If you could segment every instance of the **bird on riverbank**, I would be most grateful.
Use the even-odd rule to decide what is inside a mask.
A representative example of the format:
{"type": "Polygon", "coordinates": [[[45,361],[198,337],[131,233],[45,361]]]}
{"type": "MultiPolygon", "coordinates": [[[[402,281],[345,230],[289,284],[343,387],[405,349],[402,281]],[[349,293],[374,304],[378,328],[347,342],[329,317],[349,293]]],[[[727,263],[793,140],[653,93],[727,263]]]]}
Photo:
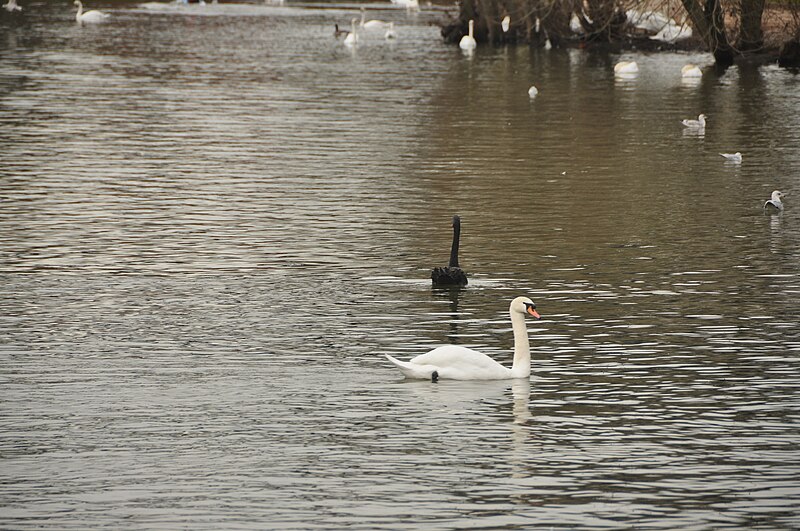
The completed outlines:
{"type": "Polygon", "coordinates": [[[459,43],[460,48],[466,51],[470,51],[475,49],[477,45],[476,41],[473,36],[474,28],[474,21],[470,18],[468,25],[468,35],[463,35],[459,43]]]}
{"type": "Polygon", "coordinates": [[[18,5],[16,0],[8,0],[8,2],[2,6],[5,9],[9,12],[20,11],[22,11],[22,7],[18,5]]]}
{"type": "Polygon", "coordinates": [[[685,119],[681,121],[682,125],[688,128],[695,129],[704,129],[706,125],[706,114],[700,114],[697,120],[685,119]]]}
{"type": "Polygon", "coordinates": [[[726,162],[732,162],[730,163],[740,164],[742,161],[742,156],[740,152],[735,152],[737,153],[720,153],[720,155],[726,159],[726,162]]]}
{"type": "Polygon", "coordinates": [[[502,32],[507,33],[510,27],[510,16],[506,15],[502,20],[501,23],[502,32]]]}
{"type": "Polygon", "coordinates": [[[514,338],[514,355],[512,368],[507,368],[485,354],[457,345],[445,345],[413,358],[407,362],[400,361],[389,355],[385,355],[401,372],[406,378],[417,379],[429,379],[434,383],[440,379],[467,380],[498,380],[518,378],[529,378],[531,371],[530,346],[526,324],[526,314],[537,319],[541,318],[532,300],[526,297],[517,297],[511,301],[509,308],[514,338]]]}
{"type": "Polygon", "coordinates": [[[103,22],[111,16],[98,10],[90,10],[86,12],[83,12],[83,6],[81,0],[75,0],[74,3],[78,8],[76,15],[76,21],[81,24],[88,23],[99,23],[103,22]]]}
{"type": "Polygon", "coordinates": [[[461,224],[459,216],[455,215],[452,220],[453,236],[449,263],[447,267],[435,267],[431,273],[432,284],[435,286],[466,286],[468,282],[465,272],[459,267],[458,258],[459,245],[461,224]]]}
{"type": "Polygon", "coordinates": [[[778,211],[784,211],[784,206],[781,199],[786,195],[779,191],[776,190],[771,193],[771,199],[766,201],[763,208],[766,210],[774,209],[778,211]]]}

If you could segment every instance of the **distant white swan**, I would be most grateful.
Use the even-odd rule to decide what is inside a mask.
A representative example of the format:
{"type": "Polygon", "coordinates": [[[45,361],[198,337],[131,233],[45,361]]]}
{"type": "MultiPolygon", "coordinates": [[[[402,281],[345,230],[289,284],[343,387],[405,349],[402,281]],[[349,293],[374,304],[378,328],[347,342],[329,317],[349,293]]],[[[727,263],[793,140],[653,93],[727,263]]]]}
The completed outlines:
{"type": "Polygon", "coordinates": [[[82,24],[85,23],[98,23],[103,22],[111,16],[102,12],[97,10],[90,10],[84,13],[81,0],[75,0],[74,3],[78,8],[76,15],[76,21],[82,24]]]}
{"type": "Polygon", "coordinates": [[[693,64],[687,64],[681,68],[682,78],[702,78],[702,72],[699,67],[693,64]]]}
{"type": "Polygon", "coordinates": [[[474,21],[470,18],[469,23],[468,35],[463,35],[460,41],[459,45],[462,50],[474,50],[477,45],[476,41],[473,36],[474,28],[474,21]]]}
{"type": "Polygon", "coordinates": [[[683,25],[678,25],[674,23],[669,23],[655,35],[650,37],[650,39],[664,42],[673,43],[690,38],[692,35],[692,30],[689,26],[683,25]]]}
{"type": "Polygon", "coordinates": [[[22,11],[22,7],[18,5],[16,0],[8,0],[8,2],[2,6],[5,9],[9,12],[20,11],[22,11]]]}
{"type": "Polygon", "coordinates": [[[639,72],[638,64],[634,61],[622,61],[615,64],[614,70],[615,74],[635,74],[639,72]]]}
{"type": "Polygon", "coordinates": [[[742,161],[742,156],[740,152],[735,152],[737,153],[720,153],[720,155],[726,159],[726,162],[731,162],[736,164],[740,164],[742,161]]]}
{"type": "Polygon", "coordinates": [[[770,206],[779,211],[784,211],[784,206],[781,199],[786,195],[781,192],[776,190],[771,193],[771,199],[766,201],[763,208],[766,209],[770,206]]]}
{"type": "Polygon", "coordinates": [[[388,23],[380,20],[372,19],[374,20],[365,21],[365,9],[363,6],[361,9],[361,17],[360,26],[366,30],[371,31],[375,31],[380,30],[388,26],[388,23]]]}
{"type": "Polygon", "coordinates": [[[347,35],[344,41],[345,46],[355,46],[358,42],[358,36],[356,30],[356,25],[357,19],[352,17],[351,22],[351,31],[347,35]]]}
{"type": "Polygon", "coordinates": [[[419,5],[418,0],[391,0],[391,3],[400,7],[404,7],[408,10],[419,10],[419,5]]]}
{"type": "Polygon", "coordinates": [[[511,301],[509,309],[514,337],[514,355],[512,368],[505,367],[485,354],[461,346],[449,345],[439,347],[425,354],[419,355],[407,362],[400,361],[387,354],[387,358],[394,363],[406,378],[419,379],[430,379],[435,382],[439,379],[470,380],[497,380],[517,378],[529,378],[531,371],[530,346],[525,320],[526,315],[540,318],[532,300],[526,297],[518,297],[511,301]]]}
{"type": "Polygon", "coordinates": [[[510,27],[510,16],[506,15],[502,20],[501,25],[502,30],[504,33],[508,32],[508,31],[510,27]]]}
{"type": "Polygon", "coordinates": [[[636,28],[654,32],[658,32],[659,31],[669,24],[676,24],[673,20],[660,12],[652,11],[640,11],[633,9],[626,11],[627,21],[636,28]]]}
{"type": "Polygon", "coordinates": [[[384,38],[388,40],[392,40],[397,38],[397,34],[394,28],[394,22],[390,22],[387,30],[385,33],[384,38]]]}
{"type": "Polygon", "coordinates": [[[705,128],[706,124],[706,115],[700,114],[697,120],[687,119],[682,120],[681,122],[685,127],[690,128],[697,129],[701,129],[705,128]]]}
{"type": "Polygon", "coordinates": [[[528,94],[531,99],[535,98],[538,94],[538,89],[534,86],[532,85],[528,90],[528,94]]]}

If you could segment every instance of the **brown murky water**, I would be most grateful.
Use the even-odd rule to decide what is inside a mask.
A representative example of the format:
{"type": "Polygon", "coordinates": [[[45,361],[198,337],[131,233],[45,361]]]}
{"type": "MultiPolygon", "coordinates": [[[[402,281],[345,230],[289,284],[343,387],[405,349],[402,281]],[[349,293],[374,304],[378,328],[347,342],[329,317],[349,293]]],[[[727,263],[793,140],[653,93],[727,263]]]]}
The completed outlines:
{"type": "Polygon", "coordinates": [[[706,55],[634,55],[642,72],[633,80],[614,80],[613,65],[619,58],[572,50],[480,49],[471,57],[442,44],[431,11],[413,15],[373,3],[369,15],[397,22],[396,43],[370,34],[353,50],[331,36],[334,21],[345,27],[358,6],[98,5],[114,17],[106,25],[78,27],[66,4],[26,4],[22,17],[0,17],[0,523],[4,528],[391,529],[529,528],[784,529],[800,527],[800,275],[800,92],[796,73],[770,67],[713,72],[706,55]],[[520,293],[533,297],[545,319],[529,326],[535,369],[530,382],[405,382],[383,357],[386,352],[405,359],[447,341],[470,345],[510,365],[509,300],[520,293]],[[463,216],[461,264],[471,276],[469,288],[455,292],[430,290],[428,271],[448,259],[451,215],[463,216]],[[774,188],[787,192],[785,213],[766,216],[761,207],[774,188]],[[707,72],[699,84],[681,83],[680,66],[698,61],[707,72]],[[684,131],[679,122],[703,112],[710,117],[704,135],[684,131]],[[726,164],[719,152],[743,152],[742,165],[726,164]],[[532,83],[541,91],[533,102],[526,93],[532,83]]]}

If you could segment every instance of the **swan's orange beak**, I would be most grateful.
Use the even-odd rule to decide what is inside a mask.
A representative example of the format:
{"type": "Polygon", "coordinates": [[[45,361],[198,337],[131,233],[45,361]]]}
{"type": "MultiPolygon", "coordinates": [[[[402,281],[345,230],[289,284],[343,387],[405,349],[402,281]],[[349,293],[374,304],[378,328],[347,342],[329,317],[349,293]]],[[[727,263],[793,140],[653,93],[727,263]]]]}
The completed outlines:
{"type": "Polygon", "coordinates": [[[529,306],[527,309],[527,313],[528,313],[532,316],[537,319],[541,319],[541,317],[539,313],[532,307],[529,306]]]}

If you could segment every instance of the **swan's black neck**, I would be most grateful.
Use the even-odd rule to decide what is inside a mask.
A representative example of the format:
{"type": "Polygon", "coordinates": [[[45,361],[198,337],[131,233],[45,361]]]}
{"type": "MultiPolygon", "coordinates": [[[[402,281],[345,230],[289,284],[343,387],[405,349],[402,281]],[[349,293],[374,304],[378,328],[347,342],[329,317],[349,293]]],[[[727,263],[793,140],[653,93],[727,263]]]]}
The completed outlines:
{"type": "Polygon", "coordinates": [[[449,266],[450,267],[459,267],[458,260],[458,255],[460,235],[460,220],[459,216],[453,216],[453,231],[454,229],[449,266]]]}

